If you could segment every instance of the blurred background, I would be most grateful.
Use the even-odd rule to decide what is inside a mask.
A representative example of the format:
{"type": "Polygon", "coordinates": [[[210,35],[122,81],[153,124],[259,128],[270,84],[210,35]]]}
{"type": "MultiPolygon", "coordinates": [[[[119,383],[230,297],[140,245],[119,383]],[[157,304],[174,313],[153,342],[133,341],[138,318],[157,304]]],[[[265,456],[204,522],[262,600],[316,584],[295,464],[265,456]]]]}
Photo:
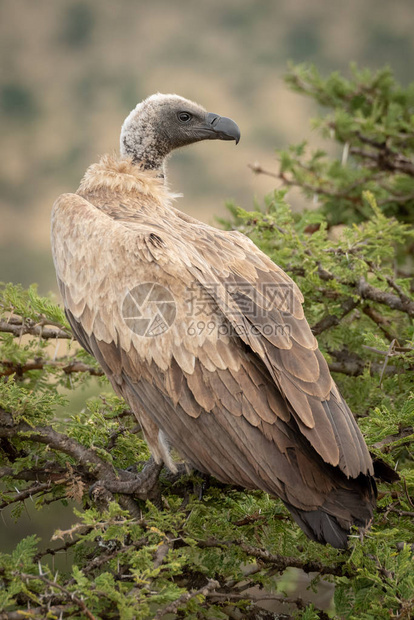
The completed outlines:
{"type": "Polygon", "coordinates": [[[38,282],[41,294],[56,289],[49,247],[49,216],[54,199],[62,192],[75,191],[86,167],[104,153],[117,150],[121,123],[136,103],[154,92],[174,92],[199,102],[210,111],[232,117],[241,127],[242,139],[237,148],[226,142],[204,143],[177,153],[170,162],[169,177],[172,188],[184,194],[177,206],[207,222],[214,223],[214,215],[223,215],[225,200],[232,198],[245,208],[250,208],[256,195],[259,199],[274,187],[272,179],[252,174],[247,164],[258,161],[266,168],[277,169],[274,149],[306,139],[318,145],[318,138],[311,133],[309,121],[317,112],[310,100],[290,92],[282,81],[288,62],[313,62],[325,72],[346,70],[351,60],[374,69],[389,63],[403,84],[412,80],[414,7],[412,0],[372,0],[339,2],[335,0],[211,0],[197,3],[192,0],[118,0],[0,0],[1,65],[0,78],[0,141],[1,157],[0,180],[0,280],[24,283],[38,282]]]}

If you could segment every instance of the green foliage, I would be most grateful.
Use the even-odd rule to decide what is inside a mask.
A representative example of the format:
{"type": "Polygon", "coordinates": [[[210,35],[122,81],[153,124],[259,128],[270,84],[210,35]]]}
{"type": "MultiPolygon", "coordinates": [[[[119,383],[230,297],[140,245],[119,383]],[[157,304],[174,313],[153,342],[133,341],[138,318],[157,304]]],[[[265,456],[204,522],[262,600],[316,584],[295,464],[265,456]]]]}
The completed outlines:
{"type": "Polygon", "coordinates": [[[356,544],[349,561],[358,567],[356,576],[336,579],[335,604],[338,617],[359,619],[396,617],[397,609],[407,618],[413,613],[412,596],[414,581],[412,570],[414,529],[412,520],[414,501],[414,468],[412,451],[414,418],[414,357],[413,298],[411,292],[412,275],[406,263],[400,274],[396,269],[396,259],[402,249],[412,243],[413,230],[404,223],[388,217],[378,208],[373,193],[366,191],[361,198],[371,214],[362,224],[345,227],[339,240],[332,239],[322,210],[293,214],[284,200],[286,190],[280,190],[267,197],[262,208],[250,213],[229,204],[232,220],[226,228],[236,228],[246,234],[297,282],[305,297],[305,314],[318,336],[319,345],[328,360],[341,390],[357,417],[371,451],[399,470],[401,481],[391,490],[387,484],[380,487],[377,518],[363,546],[356,544]],[[361,280],[370,284],[370,290],[362,295],[361,280]],[[411,303],[410,310],[404,302],[411,303]]]}
{"type": "Polygon", "coordinates": [[[335,592],[335,605],[337,614],[341,617],[365,620],[370,620],[371,618],[387,620],[395,608],[396,599],[402,602],[401,608],[402,616],[408,618],[412,611],[412,594],[414,587],[414,578],[412,570],[413,552],[409,545],[405,545],[397,554],[387,545],[383,543],[378,544],[375,555],[360,553],[358,558],[359,574],[351,581],[346,577],[339,580],[335,592]]]}
{"type": "Polygon", "coordinates": [[[286,79],[289,86],[295,91],[309,96],[329,111],[314,121],[314,126],[324,137],[334,141],[334,156],[320,150],[309,153],[306,142],[278,152],[281,164],[280,174],[286,185],[298,185],[308,198],[318,197],[318,203],[330,224],[359,222],[370,218],[370,208],[362,198],[362,190],[369,190],[373,193],[382,211],[404,221],[413,222],[414,204],[414,82],[405,89],[398,84],[389,68],[374,72],[358,69],[355,65],[351,65],[351,76],[349,80],[336,72],[324,79],[314,66],[300,65],[291,67],[286,79]],[[342,150],[338,158],[338,147],[342,150]]]}
{"type": "MultiPolygon", "coordinates": [[[[226,606],[237,606],[245,616],[257,607],[248,597],[222,602],[201,591],[208,578],[235,584],[245,583],[247,566],[249,583],[281,596],[274,573],[288,566],[291,555],[300,563],[314,562],[329,568],[325,579],[334,580],[336,615],[347,618],[387,618],[392,614],[412,612],[411,593],[414,586],[410,564],[412,560],[414,475],[411,447],[414,437],[413,325],[409,312],[388,306],[389,295],[401,302],[410,292],[408,277],[395,277],[395,253],[413,236],[406,224],[387,218],[377,207],[372,194],[364,195],[372,214],[364,224],[347,228],[340,240],[332,240],[321,212],[291,213],[281,190],[270,195],[262,208],[250,213],[232,206],[233,225],[248,235],[298,282],[305,296],[305,311],[312,326],[324,325],[327,317],[335,317],[330,327],[319,332],[319,343],[333,369],[342,371],[335,378],[357,416],[371,450],[399,470],[401,481],[391,486],[382,484],[375,523],[362,541],[354,537],[350,554],[312,544],[292,522],[283,506],[263,493],[238,491],[213,484],[198,498],[199,481],[191,476],[171,481],[162,476],[163,508],[141,504],[142,518],[134,518],[114,500],[103,512],[91,506],[87,490],[94,479],[93,467],[86,473],[73,454],[30,440],[31,433],[47,424],[117,469],[122,470],[149,457],[147,447],[124,403],[111,394],[89,400],[81,411],[67,411],[64,423],[55,415],[69,377],[74,389],[90,381],[89,369],[97,370],[91,358],[67,339],[68,349],[57,358],[48,338],[1,332],[4,382],[0,384],[0,409],[12,414],[14,423],[27,423],[29,427],[12,437],[2,451],[3,465],[9,469],[3,480],[2,505],[16,504],[15,516],[24,507],[15,493],[31,487],[25,474],[32,469],[59,472],[59,478],[49,487],[34,491],[38,509],[51,501],[75,499],[83,505],[83,511],[76,512],[77,522],[68,532],[56,532],[73,549],[75,561],[70,573],[54,575],[34,537],[23,540],[13,554],[0,556],[0,575],[3,580],[2,605],[10,611],[30,602],[41,609],[52,597],[75,617],[88,617],[74,597],[98,618],[150,618],[176,601],[186,618],[226,618],[226,606]],[[359,286],[362,277],[385,296],[381,302],[361,297],[359,286]],[[266,550],[273,558],[259,565],[251,549],[266,550]],[[76,363],[81,363],[83,372],[67,373],[76,363]],[[30,361],[41,359],[38,370],[30,370],[30,361]],[[349,299],[353,304],[343,313],[349,299]]],[[[53,328],[64,334],[68,327],[58,306],[30,291],[7,285],[2,294],[3,321],[19,326],[53,328]]],[[[318,618],[321,612],[312,606],[297,611],[300,618],[318,618]]]]}
{"type": "MultiPolygon", "coordinates": [[[[139,426],[123,401],[113,395],[96,362],[73,342],[62,309],[50,299],[41,297],[34,290],[6,284],[0,291],[0,463],[2,474],[0,508],[11,507],[17,519],[27,498],[32,497],[38,511],[54,502],[77,501],[72,528],[56,532],[51,544],[32,536],[23,539],[11,554],[0,553],[0,608],[9,614],[30,610],[33,618],[123,619],[178,618],[202,619],[262,618],[257,592],[286,601],[283,571],[292,566],[313,573],[312,590],[325,579],[335,585],[333,617],[351,620],[413,617],[414,468],[412,451],[414,440],[414,301],[412,295],[412,268],[407,252],[413,243],[413,232],[404,213],[381,205],[385,171],[374,166],[367,172],[358,160],[345,167],[319,153],[312,155],[312,176],[301,168],[306,148],[302,145],[282,154],[282,171],[309,192],[309,183],[343,194],[340,204],[321,192],[321,209],[293,215],[285,201],[285,191],[275,191],[250,213],[230,204],[230,219],[223,225],[244,232],[297,282],[305,297],[305,312],[339,386],[356,416],[371,451],[399,473],[400,481],[379,484],[378,508],[371,528],[362,538],[354,532],[348,552],[311,543],[294,523],[282,504],[261,492],[236,489],[188,473],[174,476],[162,471],[157,495],[144,501],[133,491],[115,491],[107,497],[94,494],[101,480],[129,481],[134,475],[126,469],[136,465],[139,472],[150,455],[139,426]],[[53,570],[50,555],[69,550],[74,563],[58,573],[53,570]],[[99,376],[101,397],[84,400],[81,391],[99,376]],[[330,226],[334,219],[349,222],[335,238],[330,226]],[[75,392],[81,394],[81,406],[67,399],[75,392]]],[[[313,86],[315,99],[335,109],[335,137],[349,143],[358,126],[373,140],[382,140],[380,132],[387,128],[389,148],[408,158],[411,138],[401,142],[402,123],[411,124],[411,91],[398,90],[389,71],[375,76],[356,72],[351,82],[336,74],[324,82],[316,72],[293,68],[298,90],[306,78],[313,86]]],[[[307,620],[327,617],[317,604],[307,606],[289,591],[289,600],[296,608],[295,617],[307,620]]],[[[398,174],[386,183],[398,183],[410,193],[410,174],[398,174]]]]}
{"type": "Polygon", "coordinates": [[[61,307],[47,298],[41,297],[36,293],[36,285],[32,285],[28,290],[24,290],[21,286],[10,284],[2,285],[1,306],[2,312],[11,312],[15,315],[22,317],[26,320],[30,319],[34,321],[38,324],[42,323],[51,325],[56,324],[68,328],[64,313],[61,307]]]}

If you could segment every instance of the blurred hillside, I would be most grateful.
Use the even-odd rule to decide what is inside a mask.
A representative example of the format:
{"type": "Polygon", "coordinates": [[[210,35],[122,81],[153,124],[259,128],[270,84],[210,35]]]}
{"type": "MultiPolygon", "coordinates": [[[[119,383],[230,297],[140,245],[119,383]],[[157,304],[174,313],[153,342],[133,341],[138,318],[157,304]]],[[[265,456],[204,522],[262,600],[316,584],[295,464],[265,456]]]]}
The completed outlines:
{"type": "Polygon", "coordinates": [[[237,148],[227,143],[205,143],[176,154],[170,165],[170,181],[174,190],[185,193],[178,207],[210,223],[215,214],[224,214],[224,201],[230,197],[248,209],[255,194],[260,197],[274,187],[271,179],[254,176],[246,166],[257,159],[264,167],[274,167],[274,148],[307,138],[315,140],[310,134],[309,121],[315,111],[309,101],[289,92],[282,81],[287,61],[312,61],[325,71],[344,70],[352,60],[375,69],[388,62],[402,82],[412,81],[414,5],[411,0],[402,0],[396,5],[385,0],[349,0],[345,4],[324,0],[259,0],[211,0],[207,2],[156,0],[147,3],[141,0],[0,0],[1,69],[0,76],[0,143],[2,163],[0,173],[0,279],[28,284],[37,280],[43,293],[55,287],[49,244],[49,216],[52,203],[60,192],[75,191],[86,167],[101,154],[118,148],[119,131],[123,120],[136,103],[153,92],[175,92],[201,103],[209,110],[232,117],[241,126],[242,140],[237,148]]]}

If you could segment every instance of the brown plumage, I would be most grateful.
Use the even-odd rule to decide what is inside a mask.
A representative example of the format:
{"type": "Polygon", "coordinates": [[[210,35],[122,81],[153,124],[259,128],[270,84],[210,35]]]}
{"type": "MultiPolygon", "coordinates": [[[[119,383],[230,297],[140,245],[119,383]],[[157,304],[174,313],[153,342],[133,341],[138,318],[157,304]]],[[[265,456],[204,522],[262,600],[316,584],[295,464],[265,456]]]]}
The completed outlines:
{"type": "Polygon", "coordinates": [[[225,482],[263,490],[282,499],[306,534],[314,540],[344,548],[351,525],[368,526],[376,499],[371,458],[350,410],[340,395],[303,313],[301,293],[295,283],[242,233],[220,231],[180,212],[172,206],[173,198],[165,184],[165,159],[174,148],[205,139],[240,139],[237,125],[175,95],[155,95],[137,106],[123,125],[120,158],[106,156],[88,169],[76,194],[61,195],[54,205],[52,219],[52,246],[57,275],[68,318],[78,342],[98,359],[116,392],[127,400],[141,424],[154,458],[174,469],[168,446],[174,446],[191,464],[225,482]]]}

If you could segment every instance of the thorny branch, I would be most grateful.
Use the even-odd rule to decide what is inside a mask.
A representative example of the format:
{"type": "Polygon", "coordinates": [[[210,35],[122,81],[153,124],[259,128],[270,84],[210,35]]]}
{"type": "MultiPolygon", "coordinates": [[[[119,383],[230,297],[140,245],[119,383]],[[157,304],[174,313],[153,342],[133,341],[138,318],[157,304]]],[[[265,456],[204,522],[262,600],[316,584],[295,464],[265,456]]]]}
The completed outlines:
{"type": "Polygon", "coordinates": [[[165,615],[175,613],[178,611],[179,607],[187,603],[191,599],[201,595],[205,597],[210,593],[220,586],[219,582],[214,580],[208,580],[206,585],[199,589],[193,592],[187,592],[183,594],[175,601],[169,604],[157,612],[158,613],[154,616],[154,620],[161,620],[165,615]]]}
{"type": "MultiPolygon", "coordinates": [[[[384,291],[368,283],[364,277],[360,277],[358,281],[349,280],[345,281],[335,277],[334,275],[319,265],[318,270],[318,275],[322,281],[328,281],[336,280],[341,284],[355,289],[355,293],[363,300],[370,300],[380,304],[385,305],[392,309],[398,310],[409,315],[411,318],[414,317],[414,302],[407,297],[403,299],[398,295],[384,291]]],[[[300,275],[305,275],[304,270],[298,269],[294,272],[300,275]]]]}
{"type": "Polygon", "coordinates": [[[60,464],[52,461],[48,461],[40,468],[25,469],[15,472],[12,467],[0,467],[0,479],[7,476],[11,477],[18,480],[39,482],[43,481],[48,482],[52,481],[56,482],[56,480],[64,478],[67,473],[67,469],[62,467],[60,464]]]}
{"type": "Polygon", "coordinates": [[[34,485],[28,488],[18,492],[16,496],[12,499],[6,500],[0,504],[0,510],[12,504],[20,501],[24,501],[29,498],[40,493],[41,495],[48,493],[52,487],[51,482],[34,485]]]}
{"type": "Polygon", "coordinates": [[[241,540],[227,541],[221,541],[215,538],[211,538],[206,540],[198,540],[197,543],[200,548],[217,547],[222,547],[227,548],[235,545],[242,549],[247,554],[267,564],[271,564],[278,572],[282,572],[289,567],[298,568],[307,573],[313,572],[317,572],[322,575],[349,576],[353,574],[351,569],[343,564],[328,566],[319,562],[311,561],[303,561],[293,557],[276,555],[271,553],[264,549],[257,548],[247,544],[241,540]]]}
{"type": "MultiPolygon", "coordinates": [[[[175,613],[193,598],[202,596],[220,604],[226,601],[239,601],[246,600],[257,601],[276,599],[282,603],[293,604],[301,609],[307,606],[301,598],[296,599],[276,594],[252,594],[244,591],[258,584],[251,581],[245,582],[207,579],[205,584],[197,590],[187,592],[158,611],[153,620],[161,619],[168,614],[175,613]]],[[[263,549],[257,548],[238,540],[232,541],[223,541],[212,538],[205,541],[199,540],[196,544],[201,549],[211,547],[231,547],[236,546],[243,549],[246,554],[257,559],[261,563],[248,574],[254,574],[263,570],[263,563],[267,570],[282,572],[289,566],[300,568],[306,572],[318,572],[322,575],[350,575],[352,571],[340,565],[326,566],[318,562],[302,562],[293,558],[272,554],[263,549]]],[[[104,565],[118,556],[123,557],[129,550],[139,549],[148,544],[148,540],[145,536],[133,543],[120,545],[100,555],[92,558],[82,570],[85,575],[100,569],[104,565]]],[[[18,574],[23,580],[41,580],[52,589],[57,589],[64,595],[67,600],[79,606],[88,618],[92,620],[93,616],[82,600],[68,589],[75,583],[73,578],[62,585],[50,580],[44,575],[29,575],[25,573],[18,574]]],[[[179,547],[187,545],[186,541],[180,537],[176,537],[169,542],[159,546],[154,555],[154,568],[160,567],[163,563],[170,548],[179,547]]],[[[59,551],[67,549],[77,544],[78,540],[71,540],[61,547],[38,554],[38,560],[47,553],[55,554],[59,551]]],[[[30,609],[33,617],[42,617],[44,606],[30,609]]],[[[66,615],[69,606],[61,606],[62,616],[66,615]]],[[[0,620],[12,618],[10,615],[2,615],[0,620]]],[[[47,604],[49,608],[52,601],[51,597],[47,604]]],[[[58,606],[52,604],[51,608],[55,610],[58,606]]],[[[187,573],[186,579],[191,578],[187,573]]]]}
{"type": "Polygon", "coordinates": [[[41,325],[29,319],[22,321],[22,319],[14,317],[10,317],[8,320],[0,319],[0,332],[11,333],[16,337],[20,337],[27,334],[38,336],[44,339],[72,339],[73,337],[70,332],[60,328],[55,328],[55,329],[41,325]]]}
{"type": "Polygon", "coordinates": [[[76,604],[86,616],[90,620],[96,620],[96,618],[89,610],[83,600],[78,597],[74,594],[58,583],[48,579],[43,575],[35,575],[23,573],[19,573],[22,579],[29,581],[32,580],[39,580],[43,582],[47,585],[52,589],[56,589],[63,593],[66,599],[68,599],[76,604]]]}
{"type": "Polygon", "coordinates": [[[365,359],[354,353],[352,353],[345,349],[339,350],[332,350],[329,352],[331,357],[336,358],[328,362],[328,364],[330,371],[343,374],[350,376],[359,376],[363,374],[368,367],[371,374],[374,375],[378,374],[382,376],[388,376],[396,374],[403,374],[408,370],[399,366],[370,361],[365,359]]]}
{"type": "Polygon", "coordinates": [[[12,438],[18,436],[30,442],[39,442],[47,445],[51,448],[74,458],[78,466],[83,466],[95,482],[92,493],[97,501],[103,499],[105,504],[112,499],[112,493],[119,493],[119,504],[130,512],[132,516],[139,517],[141,512],[132,496],[143,499],[153,498],[156,490],[158,477],[161,467],[157,465],[150,459],[143,471],[139,475],[131,472],[122,470],[117,471],[108,463],[101,459],[95,451],[82,445],[67,435],[57,432],[51,426],[39,427],[32,427],[24,422],[14,422],[13,417],[10,413],[0,407],[0,438],[12,438]]]}
{"type": "MultiPolygon", "coordinates": [[[[369,176],[357,180],[341,191],[336,191],[317,185],[312,185],[303,181],[300,182],[288,177],[284,172],[280,171],[277,173],[264,169],[258,162],[253,164],[249,164],[249,168],[256,174],[261,174],[280,180],[284,185],[292,187],[300,187],[313,194],[326,196],[337,199],[349,197],[350,193],[368,181],[372,181],[377,176],[371,173],[369,176]]],[[[312,170],[303,164],[299,164],[301,169],[312,174],[312,170]]]]}
{"type": "MultiPolygon", "coordinates": [[[[299,609],[305,609],[307,605],[301,597],[294,598],[275,593],[270,594],[266,593],[257,593],[251,592],[244,594],[229,592],[219,592],[213,591],[207,594],[207,598],[212,599],[212,602],[218,602],[250,600],[258,602],[263,601],[277,601],[284,604],[294,605],[299,609]]],[[[320,620],[329,620],[328,614],[318,609],[318,616],[320,620]]]]}

